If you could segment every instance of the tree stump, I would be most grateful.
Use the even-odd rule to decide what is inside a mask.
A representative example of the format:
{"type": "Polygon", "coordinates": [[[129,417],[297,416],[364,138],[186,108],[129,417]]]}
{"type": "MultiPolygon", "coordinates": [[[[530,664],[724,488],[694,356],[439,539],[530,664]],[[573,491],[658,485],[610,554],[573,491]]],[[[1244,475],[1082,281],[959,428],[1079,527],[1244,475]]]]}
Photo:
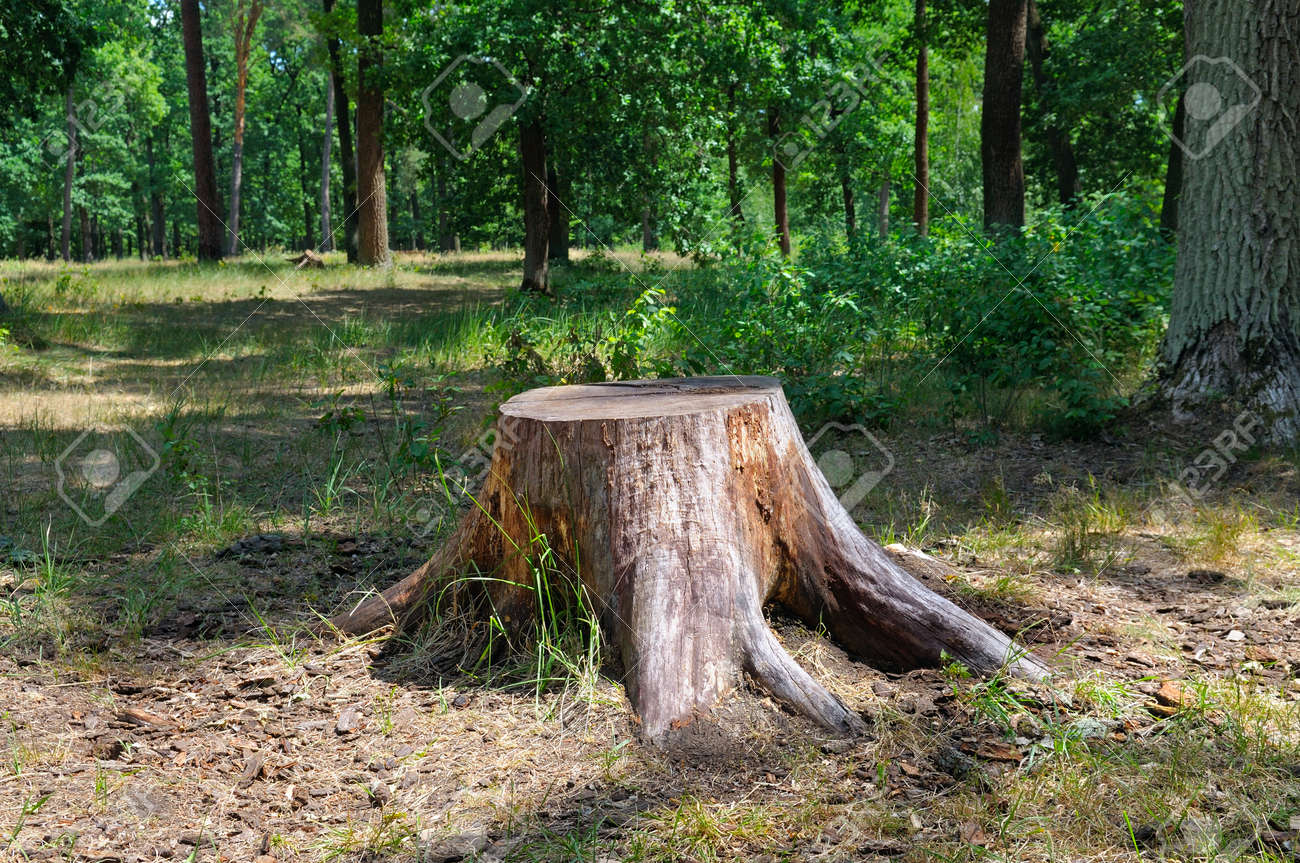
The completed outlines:
{"type": "Polygon", "coordinates": [[[777,602],[813,626],[823,625],[850,654],[891,671],[936,664],[946,656],[982,673],[1005,667],[1015,675],[1042,678],[1046,667],[995,629],[923,587],[859,530],[810,456],[777,380],[766,377],[705,377],[541,388],[523,393],[502,404],[490,472],[471,512],[433,559],[381,595],[371,596],[332,621],[344,633],[363,633],[406,620],[457,575],[471,568],[493,575],[482,582],[491,611],[506,629],[529,623],[535,611],[534,573],[527,552],[534,537],[545,533],[551,552],[577,575],[597,609],[602,630],[622,661],[624,683],[645,737],[653,741],[709,709],[746,672],[779,700],[833,731],[859,732],[863,721],[792,660],[765,623],[763,607],[777,602]]]}
{"type": "Polygon", "coordinates": [[[285,258],[287,261],[296,265],[294,269],[311,268],[323,268],[325,264],[323,257],[310,249],[305,249],[299,255],[285,258]]]}

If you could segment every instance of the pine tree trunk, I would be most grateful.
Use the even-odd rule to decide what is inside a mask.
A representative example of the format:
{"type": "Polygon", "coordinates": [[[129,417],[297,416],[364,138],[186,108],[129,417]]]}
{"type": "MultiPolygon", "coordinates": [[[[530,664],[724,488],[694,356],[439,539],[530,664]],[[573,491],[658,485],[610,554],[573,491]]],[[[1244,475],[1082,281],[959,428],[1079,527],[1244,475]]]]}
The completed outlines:
{"type": "Polygon", "coordinates": [[[562,602],[555,594],[582,591],[622,666],[622,677],[646,738],[656,743],[709,708],[747,674],[781,701],[835,732],[862,731],[863,721],[791,659],[764,621],[763,606],[774,602],[830,634],[855,656],[891,670],[936,664],[947,657],[981,673],[1002,668],[1037,680],[1047,669],[996,630],[923,587],[858,530],[808,453],[776,379],[719,377],[544,388],[524,393],[503,404],[489,477],[464,523],[432,560],[395,586],[334,618],[333,624],[346,633],[365,633],[428,611],[430,605],[471,602],[516,644],[526,641],[539,603],[535,542],[543,534],[551,551],[547,601],[562,602]],[[458,582],[462,572],[478,572],[490,577],[458,582]]]}
{"type": "Polygon", "coordinates": [[[989,0],[984,88],[981,115],[981,148],[984,194],[984,221],[986,229],[998,226],[1022,227],[1025,215],[1025,191],[1021,147],[1021,99],[1027,11],[1026,0],[989,0]]]}
{"type": "MultiPolygon", "coordinates": [[[[774,154],[772,161],[772,172],[774,215],[774,222],[782,255],[788,257],[791,252],[791,245],[787,197],[786,171],[784,166],[774,154]]],[[[777,108],[771,106],[768,111],[768,133],[775,153],[775,145],[780,136],[780,116],[777,108]]]]}
{"type": "Polygon", "coordinates": [[[930,107],[929,102],[928,35],[926,20],[926,0],[915,0],[914,29],[918,43],[915,86],[916,100],[914,143],[914,154],[915,184],[913,207],[913,222],[919,235],[927,236],[929,227],[929,197],[930,175],[928,144],[928,134],[930,107]]]}
{"type": "Polygon", "coordinates": [[[61,244],[62,259],[66,262],[71,262],[72,204],[72,193],[75,176],[78,145],[73,84],[69,83],[65,97],[65,115],[67,134],[67,151],[63,192],[63,214],[61,244]]]}
{"type": "Polygon", "coordinates": [[[194,190],[197,201],[198,259],[212,261],[221,259],[222,226],[219,216],[211,129],[202,38],[200,5],[198,0],[181,0],[181,10],[195,179],[194,190]]]}
{"type": "Polygon", "coordinates": [[[388,235],[386,183],[384,168],[383,133],[384,98],[379,78],[382,61],[381,49],[378,44],[383,28],[382,0],[357,0],[358,31],[363,41],[358,57],[357,143],[358,174],[357,181],[358,211],[357,216],[358,262],[366,266],[386,266],[391,262],[388,235]]]}
{"type": "Polygon", "coordinates": [[[549,194],[545,179],[547,174],[546,144],[543,118],[539,116],[520,126],[520,149],[523,172],[524,222],[525,231],[523,276],[520,291],[550,294],[549,269],[549,194]]]}
{"type": "Polygon", "coordinates": [[[1179,209],[1179,244],[1170,321],[1164,345],[1163,387],[1177,419],[1191,419],[1209,406],[1251,411],[1267,439],[1278,444],[1300,441],[1300,336],[1300,194],[1296,179],[1300,174],[1300,7],[1291,0],[1263,0],[1249,5],[1230,0],[1195,0],[1184,7],[1188,56],[1231,57],[1246,77],[1226,65],[1193,60],[1188,84],[1196,84],[1199,103],[1209,89],[1219,110],[1205,112],[1206,105],[1188,104],[1183,140],[1187,147],[1179,209]]]}
{"type": "MultiPolygon", "coordinates": [[[[1070,205],[1082,194],[1077,165],[1068,133],[1055,123],[1048,123],[1045,130],[1045,136],[1057,178],[1057,191],[1060,204],[1070,205]]],[[[1040,101],[1047,111],[1052,109],[1054,96],[1044,68],[1048,47],[1045,27],[1039,14],[1036,2],[1027,0],[1027,41],[1026,46],[1033,78],[1040,101]]]]}

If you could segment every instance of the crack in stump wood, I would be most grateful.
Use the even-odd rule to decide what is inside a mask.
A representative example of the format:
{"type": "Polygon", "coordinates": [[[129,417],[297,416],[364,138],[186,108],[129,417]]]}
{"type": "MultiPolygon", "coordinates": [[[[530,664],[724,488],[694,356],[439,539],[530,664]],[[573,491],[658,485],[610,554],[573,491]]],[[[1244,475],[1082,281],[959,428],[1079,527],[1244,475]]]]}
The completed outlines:
{"type": "Polygon", "coordinates": [[[936,665],[944,655],[985,673],[1004,668],[1019,676],[1042,679],[1046,666],[989,625],[922,586],[859,530],[813,462],[776,378],[750,376],[693,378],[541,388],[520,394],[502,405],[491,470],[475,507],[434,557],[404,580],[333,619],[342,632],[363,633],[406,620],[468,568],[494,575],[483,591],[484,610],[524,634],[537,608],[530,544],[545,533],[555,562],[595,599],[601,627],[622,661],[625,686],[646,738],[660,743],[669,731],[706,712],[747,673],[781,702],[834,731],[850,735],[864,730],[863,720],[808,674],[783,648],[762,617],[765,604],[779,602],[812,626],[823,625],[849,653],[885,669],[936,665]]]}

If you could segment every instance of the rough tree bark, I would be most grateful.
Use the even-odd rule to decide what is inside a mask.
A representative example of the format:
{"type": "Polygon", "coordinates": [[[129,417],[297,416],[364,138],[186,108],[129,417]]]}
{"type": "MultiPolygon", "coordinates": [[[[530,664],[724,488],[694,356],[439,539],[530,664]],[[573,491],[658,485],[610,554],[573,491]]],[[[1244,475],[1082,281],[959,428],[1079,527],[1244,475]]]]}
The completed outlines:
{"type": "MultiPolygon", "coordinates": [[[[343,184],[343,201],[345,214],[343,219],[344,245],[348,262],[354,264],[357,260],[356,211],[356,164],[353,146],[351,111],[344,83],[340,39],[332,36],[327,41],[330,69],[330,81],[333,91],[338,128],[340,165],[343,184]]],[[[327,15],[332,12],[335,0],[323,0],[323,8],[327,15]]]]}
{"type": "MultiPolygon", "coordinates": [[[[1046,124],[1045,138],[1053,163],[1057,179],[1057,192],[1060,203],[1068,205],[1074,202],[1082,193],[1077,164],[1068,132],[1060,126],[1059,121],[1046,124]]],[[[1048,47],[1046,30],[1034,0],[1028,0],[1027,11],[1026,46],[1035,87],[1045,111],[1052,111],[1054,97],[1045,69],[1048,47]]]]}
{"type": "Polygon", "coordinates": [[[763,377],[716,377],[543,388],[521,394],[502,405],[490,474],[471,514],[433,559],[396,585],[333,619],[342,632],[361,633],[409,620],[458,583],[479,585],[481,608],[508,632],[527,633],[537,602],[528,548],[543,533],[559,567],[582,585],[619,660],[628,694],[648,740],[657,741],[711,707],[746,672],[781,701],[835,732],[856,733],[863,721],[791,659],[764,621],[764,604],[778,603],[814,626],[822,625],[851,653],[887,669],[904,669],[950,657],[980,672],[1001,668],[1033,678],[1045,676],[1046,668],[999,632],[923,587],[861,533],[834,494],[804,444],[777,380],[763,377]],[[492,574],[489,579],[456,580],[466,570],[492,574]]]}
{"type": "Polygon", "coordinates": [[[547,175],[546,143],[543,118],[538,116],[520,126],[520,149],[523,173],[524,220],[525,228],[523,276],[520,291],[551,294],[549,275],[550,194],[545,179],[547,175]]]}
{"type": "Polygon", "coordinates": [[[228,225],[228,240],[227,255],[234,256],[239,253],[239,230],[243,156],[245,128],[248,63],[253,35],[263,7],[261,0],[238,0],[234,15],[234,57],[236,69],[236,81],[232,151],[230,207],[228,225]]]}
{"type": "Polygon", "coordinates": [[[928,236],[929,216],[929,195],[930,175],[928,145],[929,104],[928,37],[926,22],[926,0],[915,0],[914,28],[918,44],[915,80],[916,106],[914,144],[915,188],[913,206],[913,221],[919,235],[928,236]]]}
{"type": "Polygon", "coordinates": [[[984,199],[984,227],[1005,226],[1020,227],[1024,225],[1025,190],[1021,149],[1021,110],[1023,63],[1026,38],[1026,0],[990,0],[988,10],[985,74],[981,115],[981,147],[984,199]]]}
{"type": "Polygon", "coordinates": [[[776,156],[776,144],[780,136],[780,118],[779,111],[775,106],[768,109],[768,133],[773,146],[772,173],[774,216],[774,222],[782,255],[788,258],[791,252],[791,245],[787,197],[786,168],[776,156]]]}
{"type": "Polygon", "coordinates": [[[1179,207],[1179,244],[1170,321],[1164,345],[1163,392],[1170,400],[1175,419],[1190,419],[1203,407],[1219,404],[1254,411],[1272,443],[1288,443],[1300,439],[1300,238],[1300,129],[1300,6],[1292,0],[1265,0],[1246,4],[1233,0],[1189,0],[1184,9],[1188,56],[1230,57],[1242,73],[1226,64],[1200,60],[1189,65],[1184,141],[1187,148],[1179,207]]]}
{"type": "Polygon", "coordinates": [[[387,266],[390,262],[387,216],[386,180],[384,171],[383,138],[384,95],[379,77],[383,54],[379,44],[383,29],[383,0],[357,0],[358,31],[363,43],[358,53],[357,144],[357,193],[358,197],[357,222],[358,263],[368,266],[387,266]]]}
{"type": "Polygon", "coordinates": [[[202,38],[199,0],[181,0],[181,11],[195,179],[194,191],[197,201],[197,216],[198,237],[197,256],[199,260],[220,260],[222,229],[219,218],[211,128],[202,38]]]}

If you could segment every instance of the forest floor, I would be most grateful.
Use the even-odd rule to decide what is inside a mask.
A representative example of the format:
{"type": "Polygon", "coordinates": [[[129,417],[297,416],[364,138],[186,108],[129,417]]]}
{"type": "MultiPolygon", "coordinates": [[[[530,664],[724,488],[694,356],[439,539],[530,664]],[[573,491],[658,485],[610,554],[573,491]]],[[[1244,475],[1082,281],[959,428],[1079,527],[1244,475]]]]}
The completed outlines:
{"type": "Polygon", "coordinates": [[[501,394],[491,386],[507,338],[494,315],[519,277],[516,262],[505,254],[451,257],[404,256],[392,273],[234,262],[220,269],[133,263],[74,268],[0,262],[1,290],[29,311],[19,350],[0,356],[0,858],[98,861],[571,860],[1297,860],[1300,856],[1300,476],[1289,458],[1243,454],[1195,506],[1168,495],[1168,484],[1222,434],[1221,428],[1165,429],[1135,415],[1097,441],[1060,441],[1023,429],[983,435],[898,421],[875,435],[891,466],[854,515],[922,581],[1022,640],[1058,672],[1049,686],[971,677],[959,666],[889,675],[850,659],[829,640],[772,612],[786,649],[870,723],[861,739],[833,739],[745,686],[662,751],[641,745],[623,689],[599,657],[540,650],[511,667],[469,676],[449,671],[450,624],[398,640],[315,637],[308,627],[361,592],[392,583],[426,559],[457,516],[436,483],[437,452],[470,452],[501,394]],[[59,493],[61,473],[95,437],[145,475],[114,514],[73,508],[59,493]]]}

